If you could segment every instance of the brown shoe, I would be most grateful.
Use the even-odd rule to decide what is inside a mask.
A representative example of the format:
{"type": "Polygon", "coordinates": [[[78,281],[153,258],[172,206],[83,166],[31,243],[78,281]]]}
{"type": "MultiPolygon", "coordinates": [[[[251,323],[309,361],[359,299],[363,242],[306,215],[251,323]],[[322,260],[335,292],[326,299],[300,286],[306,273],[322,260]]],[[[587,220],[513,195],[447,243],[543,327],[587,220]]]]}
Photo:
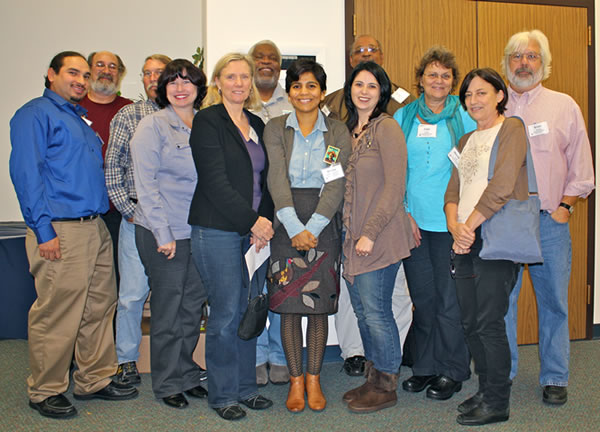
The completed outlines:
{"type": "Polygon", "coordinates": [[[398,378],[396,374],[390,374],[382,372],[372,367],[367,380],[367,384],[359,396],[348,403],[348,408],[352,411],[358,413],[368,413],[394,406],[397,402],[397,395],[396,391],[398,378]]]}
{"type": "Polygon", "coordinates": [[[322,392],[320,384],[320,375],[314,375],[307,373],[306,376],[306,388],[308,404],[310,408],[314,411],[322,411],[326,406],[326,400],[322,392]]]}
{"type": "Polygon", "coordinates": [[[305,380],[303,375],[296,377],[290,375],[290,384],[286,406],[288,410],[295,413],[303,411],[305,407],[305,401],[304,397],[305,389],[305,380]]]}
{"type": "Polygon", "coordinates": [[[367,379],[367,381],[360,386],[348,391],[344,394],[342,399],[344,403],[348,403],[353,400],[359,398],[363,393],[367,391],[368,378],[371,369],[373,365],[373,361],[367,361],[365,364],[365,370],[364,375],[367,379]]]}

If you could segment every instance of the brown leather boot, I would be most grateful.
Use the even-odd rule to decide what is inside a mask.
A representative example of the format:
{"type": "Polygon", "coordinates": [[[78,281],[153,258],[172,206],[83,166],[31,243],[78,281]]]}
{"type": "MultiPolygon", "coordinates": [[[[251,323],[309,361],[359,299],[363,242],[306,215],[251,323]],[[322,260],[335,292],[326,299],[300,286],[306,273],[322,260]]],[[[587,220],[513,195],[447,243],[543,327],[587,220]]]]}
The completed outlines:
{"type": "Polygon", "coordinates": [[[368,385],[368,379],[370,371],[373,365],[373,361],[367,361],[365,364],[365,370],[364,375],[367,380],[360,386],[348,391],[344,394],[342,399],[344,403],[348,403],[353,400],[359,397],[362,393],[367,391],[368,385]]]}
{"type": "Polygon", "coordinates": [[[326,406],[326,400],[322,392],[320,384],[320,375],[314,375],[307,373],[306,376],[306,388],[308,404],[310,408],[314,411],[322,411],[326,406]]]}
{"type": "Polygon", "coordinates": [[[396,374],[390,374],[379,371],[373,367],[370,371],[369,376],[367,380],[367,384],[359,396],[348,403],[348,407],[351,411],[359,413],[368,413],[394,406],[397,402],[397,384],[398,378],[396,374]]]}
{"type": "Polygon", "coordinates": [[[295,413],[303,411],[305,407],[305,400],[304,396],[305,390],[305,380],[303,375],[296,377],[290,375],[290,384],[286,406],[288,410],[295,413]]]}

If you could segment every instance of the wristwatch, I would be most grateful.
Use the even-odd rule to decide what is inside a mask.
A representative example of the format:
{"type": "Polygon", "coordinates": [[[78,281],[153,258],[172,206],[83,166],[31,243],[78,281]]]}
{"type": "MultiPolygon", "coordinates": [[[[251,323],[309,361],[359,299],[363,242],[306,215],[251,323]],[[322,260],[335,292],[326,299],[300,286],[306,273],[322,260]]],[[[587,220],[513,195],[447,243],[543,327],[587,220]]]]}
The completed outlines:
{"type": "Polygon", "coordinates": [[[574,207],[566,203],[562,202],[558,205],[561,207],[563,207],[568,210],[571,215],[574,211],[574,207]]]}

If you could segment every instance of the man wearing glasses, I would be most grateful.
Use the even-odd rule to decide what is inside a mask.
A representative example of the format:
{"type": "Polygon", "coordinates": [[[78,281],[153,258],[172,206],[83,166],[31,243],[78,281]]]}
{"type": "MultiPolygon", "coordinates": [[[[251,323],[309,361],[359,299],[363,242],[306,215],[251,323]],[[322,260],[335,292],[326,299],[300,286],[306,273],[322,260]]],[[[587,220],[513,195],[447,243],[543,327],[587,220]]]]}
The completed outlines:
{"type": "Polygon", "coordinates": [[[123,107],[110,121],[110,133],[105,161],[105,177],[109,197],[118,212],[120,225],[119,238],[118,263],[122,270],[118,299],[116,318],[116,347],[118,362],[117,378],[121,383],[138,384],[141,380],[136,363],[138,359],[141,339],[141,322],[144,303],[149,293],[148,282],[135,243],[135,232],[133,217],[137,201],[137,197],[134,185],[133,168],[129,144],[141,119],[159,110],[159,106],[155,103],[158,80],[166,65],[172,60],[168,57],[160,54],[155,54],[146,58],[141,75],[147,99],[123,107]]]}
{"type": "MultiPolygon", "coordinates": [[[[125,66],[118,55],[105,51],[93,52],[88,56],[88,63],[91,71],[88,94],[79,104],[87,110],[87,118],[91,123],[91,128],[102,138],[102,154],[105,159],[108,141],[110,122],[116,113],[124,106],[133,102],[118,95],[120,84],[126,70],[125,66]]],[[[120,273],[118,267],[118,242],[120,217],[111,200],[109,210],[102,217],[111,235],[113,243],[114,260],[117,279],[117,287],[119,287],[120,273]]]]}
{"type": "MultiPolygon", "coordinates": [[[[543,388],[543,402],[560,406],[566,402],[569,370],[568,286],[571,272],[571,240],[568,221],[578,198],[586,198],[594,188],[594,176],[591,151],[584,120],[579,107],[570,96],[543,87],[541,82],[549,77],[552,58],[547,37],[538,29],[514,34],[505,46],[502,67],[510,85],[506,116],[519,116],[524,120],[531,148],[541,203],[540,224],[543,264],[530,265],[529,269],[538,305],[540,374],[540,383],[543,388]]],[[[522,269],[517,283],[510,297],[508,313],[505,318],[512,359],[511,380],[516,376],[518,359],[517,340],[517,303],[522,281],[522,269]]]]}
{"type": "MultiPolygon", "coordinates": [[[[351,305],[347,288],[343,277],[340,281],[340,294],[338,312],[335,316],[336,331],[342,357],[344,361],[343,369],[349,376],[363,376],[366,360],[355,314],[351,305]]],[[[406,283],[403,267],[401,265],[396,278],[393,297],[393,312],[400,335],[400,341],[403,346],[412,321],[412,304],[406,283]]],[[[361,35],[356,38],[350,49],[350,65],[354,68],[360,63],[366,61],[373,61],[379,65],[383,65],[383,54],[381,45],[372,35],[361,35]]],[[[322,106],[322,111],[332,118],[346,122],[348,115],[344,100],[344,92],[343,88],[325,97],[322,106]]],[[[401,107],[415,100],[409,92],[392,83],[392,96],[386,110],[388,114],[392,115],[401,107]]]]}

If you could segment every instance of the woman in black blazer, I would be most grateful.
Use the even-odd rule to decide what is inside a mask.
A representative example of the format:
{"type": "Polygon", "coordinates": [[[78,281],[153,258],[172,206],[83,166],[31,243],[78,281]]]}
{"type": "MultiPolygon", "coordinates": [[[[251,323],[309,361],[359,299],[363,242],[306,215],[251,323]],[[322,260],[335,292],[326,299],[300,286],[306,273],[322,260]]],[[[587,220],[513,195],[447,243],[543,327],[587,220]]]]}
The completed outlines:
{"type": "MultiPolygon", "coordinates": [[[[254,65],[250,57],[240,54],[228,54],[217,62],[203,106],[194,119],[190,140],[192,152],[198,175],[198,182],[190,208],[189,222],[192,227],[192,250],[195,262],[207,291],[210,311],[206,332],[206,359],[208,374],[208,403],[223,419],[236,420],[247,415],[238,402],[251,409],[265,409],[272,405],[271,401],[259,395],[257,391],[255,364],[256,356],[256,339],[245,341],[237,337],[237,329],[247,304],[248,278],[243,256],[253,243],[260,250],[272,239],[273,204],[266,187],[268,161],[262,138],[264,126],[262,120],[247,110],[259,102],[253,82],[254,65]]],[[[262,293],[266,271],[266,262],[252,278],[252,293],[262,293]]]]}

